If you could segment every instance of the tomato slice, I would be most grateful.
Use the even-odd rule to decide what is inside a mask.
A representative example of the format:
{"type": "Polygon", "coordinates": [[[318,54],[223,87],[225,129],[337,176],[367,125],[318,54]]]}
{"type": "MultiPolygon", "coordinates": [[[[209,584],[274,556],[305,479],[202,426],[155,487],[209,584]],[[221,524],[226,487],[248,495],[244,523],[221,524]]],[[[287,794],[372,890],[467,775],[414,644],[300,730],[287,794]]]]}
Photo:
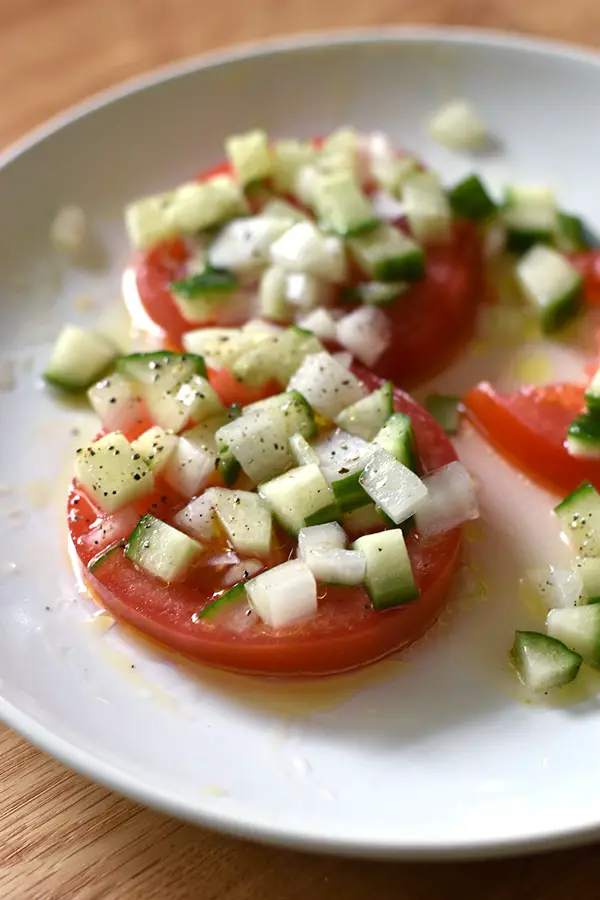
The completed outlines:
{"type": "MultiPolygon", "coordinates": [[[[255,620],[242,629],[225,615],[209,621],[193,615],[205,607],[216,587],[214,572],[200,569],[197,584],[165,585],[143,574],[118,550],[106,558],[97,577],[86,566],[95,553],[86,535],[100,524],[98,514],[74,486],[69,497],[69,522],[70,534],[82,573],[93,595],[118,618],[171,649],[193,659],[219,667],[250,673],[285,675],[317,675],[330,674],[362,666],[408,645],[423,635],[435,621],[444,607],[459,556],[460,528],[431,539],[422,539],[414,532],[409,535],[407,544],[415,577],[420,591],[419,599],[402,607],[380,613],[372,609],[363,588],[324,587],[319,600],[319,613],[313,620],[276,633],[255,620]]],[[[434,469],[455,459],[455,453],[448,439],[429,414],[407,395],[398,390],[394,393],[396,408],[411,415],[424,469],[434,469]]],[[[145,504],[155,515],[168,521],[182,502],[160,491],[145,504]]],[[[369,373],[360,372],[370,388],[374,388],[381,382],[369,373]]]]}
{"type": "Polygon", "coordinates": [[[569,455],[564,444],[569,424],[582,408],[584,400],[584,387],[571,384],[558,384],[540,387],[529,386],[513,393],[499,393],[488,383],[482,383],[473,388],[464,399],[470,420],[499,451],[527,473],[534,480],[558,492],[567,493],[573,490],[584,480],[588,480],[600,489],[600,463],[593,460],[578,459],[569,455]]]}
{"type": "Polygon", "coordinates": [[[583,277],[584,281],[584,293],[586,298],[590,303],[600,306],[600,251],[596,250],[573,253],[570,258],[583,277]]]}
{"type": "MultiPolygon", "coordinates": [[[[483,295],[483,271],[480,240],[476,228],[469,222],[457,222],[454,227],[451,240],[444,244],[427,247],[426,276],[413,286],[394,303],[384,308],[392,323],[393,339],[388,350],[373,368],[375,373],[404,387],[419,383],[445,368],[472,335],[478,304],[483,295]]],[[[169,291],[169,283],[182,276],[184,263],[188,255],[184,242],[168,241],[139,254],[132,264],[139,298],[138,304],[172,346],[181,347],[182,334],[196,327],[183,319],[169,291]]],[[[222,163],[197,177],[201,180],[230,171],[226,163],[222,163]]],[[[129,306],[135,321],[141,318],[134,298],[129,306]]]]}

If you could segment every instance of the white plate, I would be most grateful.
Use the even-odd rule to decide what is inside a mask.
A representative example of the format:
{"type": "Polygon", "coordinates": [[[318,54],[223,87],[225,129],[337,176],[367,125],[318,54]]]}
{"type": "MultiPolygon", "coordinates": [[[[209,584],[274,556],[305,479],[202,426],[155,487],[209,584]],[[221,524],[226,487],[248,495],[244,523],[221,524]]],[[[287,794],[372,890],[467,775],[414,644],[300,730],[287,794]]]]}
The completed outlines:
{"type": "MultiPolygon", "coordinates": [[[[522,566],[564,553],[548,511],[551,498],[518,477],[469,434],[460,448],[483,482],[484,540],[468,542],[470,558],[484,569],[462,572],[459,598],[428,638],[404,656],[351,676],[289,687],[201,670],[190,672],[115,627],[106,633],[90,602],[79,596],[67,562],[63,508],[75,428],[93,428],[82,412],[59,404],[36,385],[49,340],[65,319],[91,324],[118,306],[119,276],[128,254],[120,211],[130,197],[165,187],[218,160],[224,135],[260,124],[276,135],[314,135],[349,121],[361,129],[383,129],[453,178],[476,164],[494,184],[527,177],[556,184],[564,203],[600,226],[597,207],[599,59],[583,52],[502,36],[457,31],[388,31],[384,34],[315,38],[186,63],[99,98],[45,128],[6,155],[0,173],[1,376],[11,368],[16,387],[1,393],[0,479],[10,490],[0,489],[0,714],[9,724],[65,763],[128,795],[192,821],[257,838],[315,849],[392,857],[492,854],[580,840],[599,833],[600,773],[592,758],[600,735],[600,707],[593,694],[566,708],[522,704],[506,670],[505,653],[515,626],[535,621],[516,595],[522,566]],[[482,110],[503,151],[475,160],[451,155],[427,140],[424,120],[445,98],[465,95],[482,110]],[[82,204],[106,253],[106,267],[73,268],[56,257],[48,243],[49,222],[65,201],[82,204]]],[[[577,368],[581,361],[566,352],[551,365],[577,368]]],[[[514,360],[499,360],[507,378],[514,360]]]]}

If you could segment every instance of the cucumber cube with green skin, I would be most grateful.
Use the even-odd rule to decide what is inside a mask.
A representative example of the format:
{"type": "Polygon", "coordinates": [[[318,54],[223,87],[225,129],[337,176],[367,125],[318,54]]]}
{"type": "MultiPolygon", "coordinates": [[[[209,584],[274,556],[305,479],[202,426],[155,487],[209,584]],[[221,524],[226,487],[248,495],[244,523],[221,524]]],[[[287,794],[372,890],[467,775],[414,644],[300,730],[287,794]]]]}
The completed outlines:
{"type": "Polygon", "coordinates": [[[551,189],[537,185],[523,185],[518,187],[509,188],[506,192],[502,215],[502,220],[506,228],[506,236],[507,250],[521,255],[537,244],[551,244],[557,227],[557,212],[555,196],[551,189]]]}
{"type": "Polygon", "coordinates": [[[289,194],[294,192],[297,174],[302,167],[309,165],[315,161],[319,152],[312,142],[286,139],[273,142],[273,185],[279,193],[289,194]]]}
{"type": "Polygon", "coordinates": [[[555,243],[556,247],[560,252],[567,253],[584,251],[599,246],[599,240],[589,229],[586,224],[580,217],[559,211],[557,217],[557,225],[555,237],[555,243]]]}
{"type": "Polygon", "coordinates": [[[241,185],[245,185],[268,178],[271,174],[273,167],[273,161],[267,134],[263,131],[258,129],[244,134],[231,136],[226,139],[225,144],[227,156],[241,185]]]}
{"type": "Polygon", "coordinates": [[[77,451],[75,466],[75,477],[79,486],[86,494],[103,512],[112,513],[141,499],[153,490],[154,481],[151,469],[121,432],[112,432],[82,448],[77,451]]]}
{"type": "Polygon", "coordinates": [[[339,520],[340,512],[332,489],[325,479],[318,465],[308,464],[293,469],[259,486],[259,494],[285,530],[296,536],[303,527],[339,520]]]}
{"type": "Polygon", "coordinates": [[[436,394],[431,394],[424,400],[424,406],[430,414],[444,430],[449,435],[457,435],[460,422],[459,398],[455,396],[436,394]]]}
{"type": "Polygon", "coordinates": [[[349,250],[355,261],[370,278],[379,282],[412,282],[423,278],[425,270],[425,253],[418,243],[393,226],[383,222],[374,230],[359,237],[351,238],[348,242],[349,250]]]}
{"type": "Polygon", "coordinates": [[[131,535],[126,546],[125,555],[141,569],[165,582],[169,583],[183,580],[192,564],[197,561],[204,551],[202,545],[185,534],[147,513],[140,521],[131,535]]]}
{"type": "Polygon", "coordinates": [[[196,614],[199,619],[213,620],[221,613],[237,605],[249,607],[248,598],[244,584],[240,583],[226,591],[196,614]]]}
{"type": "Polygon", "coordinates": [[[451,208],[455,215],[468,220],[477,222],[484,221],[496,212],[496,205],[487,192],[480,178],[476,175],[471,175],[461,181],[450,190],[448,196],[451,208]]]}
{"type": "Polygon", "coordinates": [[[580,312],[583,301],[583,280],[580,274],[567,258],[551,248],[538,244],[530,249],[520,260],[516,268],[517,279],[526,297],[539,313],[542,330],[546,333],[551,333],[560,329],[570,322],[580,312]]]}
{"type": "Polygon", "coordinates": [[[173,298],[182,315],[190,323],[201,323],[211,318],[214,313],[215,308],[228,302],[238,289],[239,283],[236,277],[232,273],[208,268],[202,272],[194,274],[185,279],[173,282],[169,286],[173,298]]]}
{"type": "Polygon", "coordinates": [[[404,186],[402,197],[411,233],[417,241],[424,243],[446,241],[450,237],[452,221],[452,211],[448,200],[439,179],[430,172],[419,172],[409,179],[404,186]]]}
{"type": "Polygon", "coordinates": [[[573,651],[581,656],[586,663],[595,667],[600,667],[600,603],[569,608],[559,608],[550,610],[547,618],[546,625],[548,635],[562,642],[573,651]]]}
{"type": "Polygon", "coordinates": [[[366,233],[379,224],[371,203],[358,184],[352,172],[347,170],[340,170],[322,176],[318,179],[314,193],[313,203],[314,209],[323,227],[331,230],[344,237],[352,237],[366,233]]]}
{"type": "Polygon", "coordinates": [[[418,470],[418,456],[415,438],[411,420],[409,416],[403,413],[393,413],[374,437],[373,443],[381,447],[401,463],[414,472],[418,470]]]}
{"type": "Polygon", "coordinates": [[[352,549],[363,553],[366,558],[366,568],[365,587],[375,609],[382,610],[405,604],[419,597],[419,591],[413,576],[411,564],[401,529],[397,528],[360,537],[352,544],[352,549]]]}
{"type": "Polygon", "coordinates": [[[62,329],[52,351],[51,357],[43,374],[44,380],[48,383],[65,391],[76,392],[88,388],[102,376],[114,360],[116,355],[115,347],[103,336],[94,332],[86,331],[75,326],[67,325],[62,329]]]}
{"type": "Polygon", "coordinates": [[[572,421],[568,429],[566,441],[566,447],[569,455],[577,458],[594,459],[600,458],[600,418],[597,413],[583,412],[572,421]]]}
{"type": "Polygon", "coordinates": [[[393,411],[393,382],[387,382],[367,397],[361,399],[342,410],[335,419],[335,423],[349,433],[357,435],[367,441],[371,441],[389,418],[393,411]]]}
{"type": "Polygon", "coordinates": [[[271,513],[268,507],[256,493],[214,487],[205,492],[210,495],[216,515],[232,546],[236,552],[249,556],[267,557],[270,551],[272,540],[272,524],[271,513]]]}
{"type": "Polygon", "coordinates": [[[182,384],[194,375],[206,377],[207,373],[203,357],[192,353],[178,353],[165,350],[159,351],[135,353],[118,357],[115,364],[116,371],[143,385],[160,385],[165,390],[171,389],[176,385],[182,384]]]}
{"type": "Polygon", "coordinates": [[[163,470],[175,448],[177,441],[176,435],[163,429],[159,426],[153,426],[140,435],[131,445],[135,453],[139,453],[151,469],[154,475],[158,475],[163,470]]]}
{"type": "Polygon", "coordinates": [[[581,558],[577,560],[575,567],[575,574],[580,578],[582,587],[581,594],[578,604],[590,604],[600,602],[600,559],[592,558],[581,558]]]}
{"type": "Polygon", "coordinates": [[[194,375],[187,382],[164,391],[161,383],[149,386],[145,392],[148,409],[154,422],[167,430],[179,432],[192,423],[197,424],[217,415],[224,410],[220,399],[208,381],[200,375],[194,375]]]}
{"type": "Polygon", "coordinates": [[[593,413],[600,413],[600,369],[598,369],[595,374],[585,393],[585,400],[588,410],[593,413]]]}
{"type": "Polygon", "coordinates": [[[350,302],[360,302],[368,305],[381,306],[385,306],[390,305],[406,292],[411,285],[407,282],[395,282],[383,283],[370,281],[372,282],[364,282],[354,286],[343,289],[342,294],[342,300],[350,302]]]}
{"type": "Polygon", "coordinates": [[[577,676],[583,661],[581,655],[570,649],[562,641],[544,634],[527,631],[516,631],[514,643],[510,653],[510,660],[521,682],[527,687],[535,691],[546,691],[571,683],[577,676]]]}
{"type": "Polygon", "coordinates": [[[554,511],[561,523],[570,545],[576,555],[584,557],[595,557],[600,556],[600,495],[591,483],[584,482],[555,507],[554,511]]]}

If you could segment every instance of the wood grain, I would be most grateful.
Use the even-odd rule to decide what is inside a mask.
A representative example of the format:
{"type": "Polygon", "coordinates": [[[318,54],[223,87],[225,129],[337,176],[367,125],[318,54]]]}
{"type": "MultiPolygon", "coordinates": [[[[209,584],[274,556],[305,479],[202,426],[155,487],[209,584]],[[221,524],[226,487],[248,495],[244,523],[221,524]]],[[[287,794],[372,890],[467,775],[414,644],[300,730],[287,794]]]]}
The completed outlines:
{"type": "MultiPolygon", "coordinates": [[[[383,900],[444,900],[451,897],[500,900],[599,896],[600,856],[593,848],[517,860],[475,864],[391,865],[313,857],[257,846],[203,831],[142,808],[84,780],[45,756],[7,729],[0,729],[1,778],[0,807],[0,896],[5,900],[95,900],[101,898],[132,900],[326,900],[376,898],[383,900]]],[[[600,46],[600,5],[597,0],[551,0],[528,4],[518,0],[357,0],[222,0],[213,4],[196,0],[0,0],[0,146],[8,143],[63,108],[125,78],[178,58],[237,42],[297,31],[391,23],[439,23],[504,28],[600,46]]]]}

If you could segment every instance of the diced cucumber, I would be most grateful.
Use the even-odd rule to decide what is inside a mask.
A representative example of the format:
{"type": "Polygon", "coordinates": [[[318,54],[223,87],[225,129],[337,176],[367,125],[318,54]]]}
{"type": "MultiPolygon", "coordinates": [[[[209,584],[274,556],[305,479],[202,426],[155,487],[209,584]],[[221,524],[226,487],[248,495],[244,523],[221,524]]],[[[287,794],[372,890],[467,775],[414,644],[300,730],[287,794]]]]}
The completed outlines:
{"type": "Polygon", "coordinates": [[[302,434],[296,433],[290,437],[289,441],[292,454],[296,465],[300,466],[312,463],[318,464],[319,460],[317,455],[311,446],[302,434]]]}
{"type": "Polygon", "coordinates": [[[397,460],[415,473],[418,467],[417,449],[411,420],[409,416],[403,413],[392,413],[373,439],[373,443],[381,447],[397,460]]]}
{"type": "Polygon", "coordinates": [[[337,337],[340,344],[368,367],[372,367],[389,347],[393,338],[392,326],[389,317],[379,308],[375,306],[362,306],[341,318],[338,323],[337,330],[337,337]]]}
{"type": "Polygon", "coordinates": [[[322,176],[317,182],[313,197],[313,207],[324,229],[331,230],[344,237],[352,237],[363,234],[377,226],[378,222],[371,203],[360,187],[351,171],[341,170],[322,176]]]}
{"type": "Polygon", "coordinates": [[[596,414],[600,413],[600,368],[596,372],[585,393],[585,401],[589,411],[596,414]]]}
{"type": "Polygon", "coordinates": [[[286,219],[291,220],[295,223],[307,220],[307,215],[296,206],[281,198],[275,197],[267,202],[262,208],[260,214],[265,217],[286,219]]]}
{"type": "Polygon", "coordinates": [[[582,592],[582,597],[585,603],[591,604],[600,602],[600,559],[592,558],[583,558],[576,561],[575,572],[581,580],[582,592]]]}
{"type": "Polygon", "coordinates": [[[126,377],[115,372],[108,377],[98,382],[88,389],[87,395],[93,410],[99,417],[102,423],[103,430],[129,432],[144,418],[144,404],[140,393],[139,386],[126,377]]]}
{"type": "Polygon", "coordinates": [[[573,681],[577,676],[583,660],[581,656],[571,650],[559,640],[537,632],[517,631],[510,655],[511,661],[521,682],[527,687],[535,691],[544,691],[563,686],[573,681]]]}
{"type": "Polygon", "coordinates": [[[287,389],[299,391],[313,409],[326,419],[333,420],[343,409],[367,395],[367,390],[361,381],[326,352],[308,354],[290,380],[287,389]]]}
{"type": "Polygon", "coordinates": [[[295,468],[259,486],[260,495],[283,527],[291,534],[296,535],[304,526],[338,520],[340,514],[333,491],[316,464],[310,464],[295,468]]]}
{"type": "Polygon", "coordinates": [[[318,149],[310,141],[288,140],[279,140],[274,142],[273,149],[273,174],[272,178],[275,189],[280,193],[289,194],[293,193],[298,172],[304,166],[312,163],[317,159],[318,149]]]}
{"type": "Polygon", "coordinates": [[[154,422],[167,430],[179,432],[192,423],[199,423],[216,415],[223,411],[223,406],[217,394],[211,386],[206,378],[199,375],[194,375],[186,382],[178,386],[164,390],[161,381],[154,385],[148,386],[145,390],[146,401],[151,417],[154,422]]]}
{"type": "Polygon", "coordinates": [[[288,302],[286,294],[287,280],[288,273],[282,268],[277,266],[269,266],[262,274],[259,286],[259,307],[261,315],[278,322],[290,322],[293,318],[294,310],[292,305],[288,302]]]}
{"type": "Polygon", "coordinates": [[[270,510],[256,493],[245,491],[236,491],[225,488],[213,488],[208,491],[217,517],[235,551],[243,555],[265,558],[270,552],[272,540],[272,523],[270,510]]]}
{"type": "Polygon", "coordinates": [[[373,503],[369,503],[342,516],[342,524],[345,530],[350,536],[358,536],[381,531],[387,526],[383,517],[373,503]]]}
{"type": "Polygon", "coordinates": [[[200,354],[214,368],[223,368],[232,369],[235,362],[241,355],[272,336],[266,331],[253,331],[249,332],[244,329],[236,328],[206,327],[191,331],[183,335],[184,346],[192,353],[200,354]]]}
{"type": "Polygon", "coordinates": [[[557,210],[554,192],[550,188],[533,184],[510,188],[506,192],[502,218],[507,234],[507,249],[516,253],[523,253],[535,245],[551,243],[557,226],[557,210]]]}
{"type": "Polygon", "coordinates": [[[479,517],[479,511],[475,487],[469,474],[462,464],[456,460],[424,476],[423,481],[428,493],[425,501],[416,512],[416,525],[420,535],[429,536],[447,531],[479,517]]]}
{"type": "Polygon", "coordinates": [[[369,499],[359,482],[360,475],[373,452],[373,446],[361,438],[337,429],[316,442],[313,448],[319,460],[319,464],[326,479],[331,485],[337,502],[342,512],[348,512],[370,503],[369,499]]]}
{"type": "Polygon", "coordinates": [[[303,395],[296,390],[290,390],[250,404],[243,408],[242,415],[246,416],[260,415],[264,413],[275,414],[285,422],[285,430],[289,437],[297,433],[308,439],[316,435],[317,428],[313,411],[303,395]]]}
{"type": "Polygon", "coordinates": [[[600,667],[600,603],[569,608],[554,609],[549,611],[546,624],[548,635],[562,642],[576,653],[581,655],[586,663],[596,667],[600,667]]]}
{"type": "Polygon", "coordinates": [[[430,173],[417,173],[408,180],[404,185],[402,197],[411,233],[417,241],[425,243],[443,241],[448,239],[451,230],[452,212],[450,205],[442,186],[436,178],[430,173]]]}
{"type": "Polygon", "coordinates": [[[259,129],[240,135],[229,136],[225,142],[227,157],[241,185],[247,185],[255,181],[265,179],[271,175],[273,164],[267,133],[259,129]]]}
{"type": "Polygon", "coordinates": [[[267,625],[275,629],[283,628],[313,617],[317,614],[317,596],[316,581],[307,566],[299,560],[290,560],[260,574],[246,583],[245,587],[251,606],[262,621],[267,625]]]}
{"type": "Polygon", "coordinates": [[[241,187],[230,175],[219,175],[201,183],[194,182],[185,184],[170,192],[137,200],[125,209],[125,222],[130,240],[134,247],[141,249],[179,234],[191,235],[216,225],[235,215],[243,214],[248,208],[241,187]]]}
{"type": "Polygon", "coordinates": [[[193,500],[177,513],[173,520],[177,527],[201,541],[210,542],[214,539],[217,527],[217,521],[211,492],[210,490],[193,500]]]}
{"type": "Polygon", "coordinates": [[[600,459],[600,418],[597,414],[585,411],[576,417],[569,426],[565,443],[568,454],[576,458],[593,459],[600,459]]]}
{"type": "Polygon", "coordinates": [[[160,385],[165,391],[183,383],[196,374],[206,377],[206,369],[203,357],[192,353],[181,354],[164,350],[158,351],[132,354],[118,357],[115,365],[118,372],[143,385],[160,385]]]}
{"type": "Polygon", "coordinates": [[[582,305],[582,277],[578,271],[566,258],[552,248],[539,244],[530,249],[517,264],[516,273],[518,281],[526,297],[538,312],[542,329],[546,334],[560,329],[577,315],[582,305]]]}
{"type": "MultiPolygon", "coordinates": [[[[572,607],[581,603],[582,583],[578,568],[570,569],[563,569],[550,565],[543,568],[531,570],[526,573],[526,582],[532,587],[542,600],[545,606],[549,608],[564,607],[572,607]]],[[[585,560],[577,560],[578,564],[585,560]]]]}
{"type": "Polygon", "coordinates": [[[366,567],[365,586],[374,608],[378,610],[383,610],[404,604],[418,598],[419,591],[415,582],[410,561],[402,531],[398,528],[373,534],[365,535],[354,541],[352,548],[363,553],[366,559],[366,567]]]}
{"type": "Polygon", "coordinates": [[[149,466],[155,476],[161,473],[168,462],[171,455],[174,451],[177,443],[177,437],[172,433],[166,431],[159,426],[153,426],[147,430],[135,440],[131,444],[134,453],[139,454],[149,466]]]}
{"type": "Polygon", "coordinates": [[[349,249],[355,261],[370,278],[379,282],[411,282],[421,279],[424,274],[425,258],[423,250],[416,242],[392,225],[383,223],[374,230],[359,237],[351,238],[348,242],[349,249]]]}
{"type": "Polygon", "coordinates": [[[151,470],[125,437],[120,432],[112,432],[77,451],[75,466],[75,476],[79,485],[87,495],[104,512],[112,513],[139,500],[153,489],[154,483],[151,470]]]}
{"type": "Polygon", "coordinates": [[[468,152],[478,150],[485,141],[486,135],[485,125],[476,109],[467,101],[463,99],[454,99],[444,104],[429,120],[428,129],[430,136],[437,142],[448,149],[460,152],[468,152]]]}
{"type": "Polygon", "coordinates": [[[52,350],[51,356],[43,375],[46,382],[65,391],[74,392],[88,388],[106,371],[116,357],[115,347],[103,336],[94,332],[84,330],[72,325],[67,325],[61,331],[52,350]]]}
{"type": "Polygon", "coordinates": [[[398,156],[392,146],[390,152],[381,154],[374,151],[371,144],[371,157],[370,166],[371,174],[377,185],[395,197],[401,197],[404,185],[409,178],[419,171],[419,165],[417,160],[410,156],[398,156]]]}
{"type": "Polygon", "coordinates": [[[382,448],[378,447],[367,463],[359,479],[360,485],[369,496],[396,525],[408,520],[427,501],[428,493],[427,488],[419,477],[382,448]]]}
{"type": "Polygon", "coordinates": [[[221,411],[218,415],[207,419],[185,432],[185,438],[203,449],[208,450],[216,454],[217,450],[216,432],[226,423],[233,420],[241,415],[241,411],[238,407],[234,406],[221,411]]]}
{"type": "Polygon", "coordinates": [[[496,205],[487,192],[481,180],[477,175],[473,174],[462,180],[449,191],[448,197],[451,208],[455,215],[461,218],[477,222],[485,221],[496,212],[496,205]]]}
{"type": "Polygon", "coordinates": [[[163,476],[168,484],[180,495],[187,500],[198,494],[207,486],[214,474],[216,465],[216,453],[188,440],[186,436],[181,436],[177,438],[175,446],[164,469],[163,476]]]}
{"type": "Polygon", "coordinates": [[[191,567],[199,558],[203,552],[202,545],[185,534],[147,513],[140,521],[131,535],[126,546],[125,555],[142,570],[168,583],[183,580],[191,567]]]}
{"type": "Polygon", "coordinates": [[[585,222],[579,217],[559,211],[557,215],[557,228],[555,236],[555,241],[556,247],[560,252],[565,253],[579,252],[598,246],[598,238],[590,232],[585,222]]]}
{"type": "Polygon", "coordinates": [[[172,282],[169,286],[171,294],[184,318],[191,323],[200,323],[212,318],[216,307],[229,301],[238,289],[239,284],[237,279],[233,273],[222,270],[207,268],[182,280],[172,282]]]}
{"type": "Polygon", "coordinates": [[[233,372],[240,381],[250,385],[259,385],[273,377],[282,385],[286,384],[307,355],[321,352],[323,348],[317,337],[310,332],[293,326],[265,340],[240,355],[233,367],[233,372]]]}
{"type": "Polygon", "coordinates": [[[245,588],[245,584],[239,583],[223,593],[200,611],[197,615],[199,619],[212,620],[225,610],[234,606],[243,605],[248,606],[248,596],[245,588]]]}
{"type": "Polygon", "coordinates": [[[576,555],[584,557],[595,557],[600,556],[600,495],[590,482],[584,482],[555,507],[554,511],[561,523],[570,545],[576,555]]]}
{"type": "Polygon", "coordinates": [[[339,237],[324,235],[311,221],[297,222],[279,238],[270,248],[270,257],[272,262],[290,272],[304,272],[328,282],[343,283],[346,277],[346,262],[344,246],[339,237]]]}
{"type": "Polygon", "coordinates": [[[407,291],[410,286],[408,282],[391,282],[387,283],[371,281],[360,283],[344,290],[343,295],[344,299],[354,302],[361,302],[368,305],[381,306],[386,306],[392,303],[399,297],[407,291]]]}
{"type": "Polygon", "coordinates": [[[334,421],[339,427],[352,434],[357,435],[367,441],[371,441],[393,413],[393,382],[385,382],[382,386],[365,398],[358,401],[341,411],[334,421]]]}
{"type": "Polygon", "coordinates": [[[425,408],[447,434],[454,435],[458,433],[460,421],[460,411],[459,407],[460,401],[459,397],[439,394],[431,394],[426,397],[424,403],[425,408]]]}

